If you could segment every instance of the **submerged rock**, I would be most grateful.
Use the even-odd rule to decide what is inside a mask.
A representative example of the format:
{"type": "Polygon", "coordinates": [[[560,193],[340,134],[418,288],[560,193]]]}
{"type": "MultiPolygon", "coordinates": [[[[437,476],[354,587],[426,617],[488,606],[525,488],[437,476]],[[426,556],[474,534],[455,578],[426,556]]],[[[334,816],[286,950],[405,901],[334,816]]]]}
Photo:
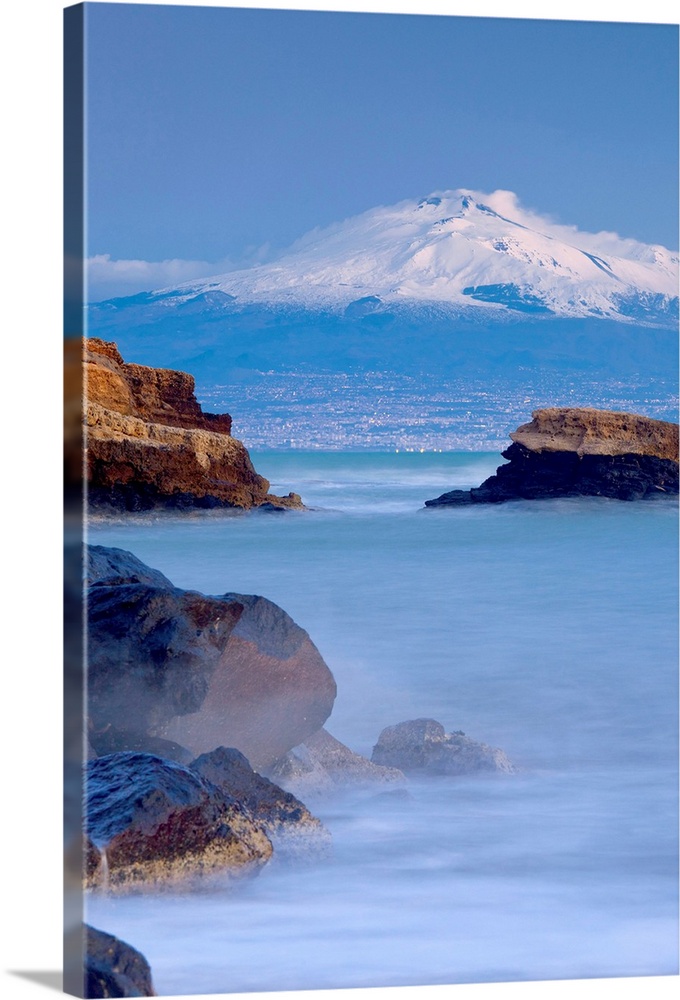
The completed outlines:
{"type": "Polygon", "coordinates": [[[87,856],[86,885],[113,888],[132,888],[140,884],[162,885],[179,883],[213,872],[236,874],[253,873],[271,857],[272,846],[262,827],[242,804],[194,770],[149,754],[123,752],[100,757],[88,762],[85,787],[87,836],[101,858],[87,856]]]}
{"type": "Polygon", "coordinates": [[[244,807],[255,821],[261,824],[273,844],[276,857],[282,852],[287,855],[318,857],[329,852],[331,844],[330,833],[299,799],[252,769],[245,756],[236,749],[219,747],[210,753],[203,754],[189,765],[191,770],[225,792],[244,807]]]}
{"type": "Polygon", "coordinates": [[[125,363],[115,344],[92,338],[84,342],[86,400],[88,505],[125,510],[143,510],[155,507],[188,508],[232,507],[246,509],[266,504],[269,508],[303,508],[301,498],[293,492],[282,498],[269,493],[269,481],[256,473],[245,446],[232,436],[230,415],[204,413],[194,395],[194,379],[188,373],[125,363]]]}
{"type": "Polygon", "coordinates": [[[598,496],[623,500],[634,500],[652,496],[678,493],[678,425],[633,414],[587,408],[547,408],[534,411],[531,422],[523,425],[509,435],[514,443],[501,453],[509,461],[479,487],[469,490],[453,490],[425,503],[427,507],[451,506],[479,503],[497,503],[509,500],[578,496],[598,496]]]}
{"type": "Polygon", "coordinates": [[[502,750],[470,739],[462,732],[446,733],[442,724],[432,719],[418,719],[403,722],[386,728],[381,732],[370,759],[376,764],[399,768],[407,773],[421,772],[440,775],[466,775],[482,772],[514,773],[516,769],[502,750]]]}
{"type": "Polygon", "coordinates": [[[81,995],[91,998],[119,998],[153,996],[157,995],[153,987],[150,967],[144,956],[130,945],[103,931],[85,925],[85,950],[84,991],[81,995]]]}
{"type": "Polygon", "coordinates": [[[356,753],[336,739],[326,730],[322,728],[302,744],[277,761],[267,773],[284,787],[303,797],[323,795],[335,790],[379,785],[402,786],[405,782],[405,775],[396,767],[379,765],[356,753]]]}
{"type": "Polygon", "coordinates": [[[269,765],[318,730],[330,714],[337,691],[333,675],[309,637],[280,607],[260,596],[229,594],[214,598],[173,587],[169,580],[124,550],[93,546],[88,549],[88,685],[89,741],[97,754],[139,750],[184,763],[219,746],[237,747],[258,770],[269,765]]]}

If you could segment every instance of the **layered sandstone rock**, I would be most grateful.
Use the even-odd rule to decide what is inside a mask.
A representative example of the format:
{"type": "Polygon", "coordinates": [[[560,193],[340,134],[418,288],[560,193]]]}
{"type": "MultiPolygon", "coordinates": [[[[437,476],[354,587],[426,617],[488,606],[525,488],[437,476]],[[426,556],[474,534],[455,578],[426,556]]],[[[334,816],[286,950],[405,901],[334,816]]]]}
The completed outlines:
{"type": "Polygon", "coordinates": [[[501,454],[509,461],[477,488],[451,491],[425,503],[429,507],[483,503],[496,503],[514,499],[534,499],[570,496],[598,496],[623,500],[634,500],[657,495],[678,493],[678,425],[638,415],[590,408],[547,408],[534,411],[531,421],[510,434],[513,444],[501,454]]]}
{"type": "Polygon", "coordinates": [[[204,413],[194,396],[194,378],[186,373],[125,363],[115,344],[92,338],[85,341],[84,366],[88,500],[91,506],[138,510],[161,506],[176,507],[299,508],[303,505],[297,493],[282,497],[269,494],[269,482],[256,473],[244,444],[231,436],[231,416],[204,413]]]}
{"type": "Polygon", "coordinates": [[[531,421],[521,426],[509,436],[515,442],[534,452],[572,452],[580,455],[618,456],[632,454],[649,456],[678,463],[678,425],[634,414],[590,408],[560,408],[554,407],[533,411],[531,421]]]}
{"type": "Polygon", "coordinates": [[[141,750],[184,763],[219,746],[237,747],[258,770],[266,767],[316,732],[330,715],[336,694],[335,679],[307,633],[274,603],[258,596],[227,594],[215,598],[173,587],[169,580],[124,550],[91,545],[88,549],[88,736],[96,754],[141,750]]]}

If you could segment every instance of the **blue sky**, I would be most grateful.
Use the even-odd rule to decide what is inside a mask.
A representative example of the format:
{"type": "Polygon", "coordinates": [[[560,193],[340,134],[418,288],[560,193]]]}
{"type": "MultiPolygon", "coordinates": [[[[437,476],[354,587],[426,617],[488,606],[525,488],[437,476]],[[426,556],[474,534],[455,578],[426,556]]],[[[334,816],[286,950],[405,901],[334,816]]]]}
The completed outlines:
{"type": "Polygon", "coordinates": [[[589,231],[607,230],[676,248],[678,208],[677,118],[678,30],[676,26],[417,16],[88,4],[89,255],[106,255],[98,272],[103,295],[150,287],[271,256],[308,230],[384,204],[446,188],[510,189],[529,207],[589,231]]]}

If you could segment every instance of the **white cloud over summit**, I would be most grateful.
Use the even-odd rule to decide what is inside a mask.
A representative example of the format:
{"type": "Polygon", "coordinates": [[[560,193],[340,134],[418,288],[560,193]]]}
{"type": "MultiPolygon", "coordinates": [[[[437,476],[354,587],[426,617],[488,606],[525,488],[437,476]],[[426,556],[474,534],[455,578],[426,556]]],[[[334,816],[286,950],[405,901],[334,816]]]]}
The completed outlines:
{"type": "Polygon", "coordinates": [[[646,244],[634,238],[622,236],[612,231],[586,231],[575,225],[562,223],[550,214],[525,206],[514,192],[502,189],[487,193],[469,189],[460,189],[456,191],[440,191],[435,193],[445,198],[467,193],[479,202],[483,202],[500,215],[506,218],[565,243],[573,243],[581,248],[595,252],[605,252],[624,257],[651,256],[650,252],[660,244],[646,244]]]}

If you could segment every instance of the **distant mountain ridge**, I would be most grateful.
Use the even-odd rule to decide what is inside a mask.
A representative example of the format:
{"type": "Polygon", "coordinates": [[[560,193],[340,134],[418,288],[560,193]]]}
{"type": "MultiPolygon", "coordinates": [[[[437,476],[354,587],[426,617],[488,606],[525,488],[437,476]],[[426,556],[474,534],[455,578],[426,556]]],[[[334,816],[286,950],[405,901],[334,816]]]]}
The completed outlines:
{"type": "Polygon", "coordinates": [[[678,255],[665,248],[606,233],[592,234],[559,224],[523,208],[513,193],[501,190],[490,194],[461,189],[436,193],[419,201],[405,201],[393,206],[376,208],[328,227],[307,233],[276,261],[108,303],[111,309],[133,304],[164,313],[178,308],[214,311],[251,306],[331,311],[353,318],[372,313],[434,309],[438,314],[476,313],[486,322],[518,314],[565,318],[596,318],[647,326],[673,326],[678,320],[678,255]]]}

